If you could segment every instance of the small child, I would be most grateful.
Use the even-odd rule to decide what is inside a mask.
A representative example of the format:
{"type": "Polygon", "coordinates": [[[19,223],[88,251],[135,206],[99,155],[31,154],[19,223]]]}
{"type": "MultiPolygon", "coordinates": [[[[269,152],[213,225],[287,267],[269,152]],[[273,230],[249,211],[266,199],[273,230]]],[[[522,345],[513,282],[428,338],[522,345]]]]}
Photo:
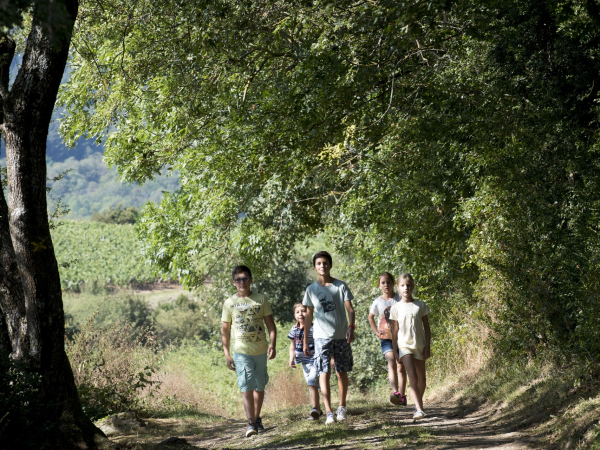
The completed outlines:
{"type": "Polygon", "coordinates": [[[370,325],[376,336],[380,339],[380,343],[384,357],[388,363],[388,371],[389,381],[393,390],[390,396],[390,402],[395,405],[401,405],[405,406],[407,404],[405,392],[407,375],[404,367],[401,363],[397,365],[393,350],[392,335],[390,324],[390,311],[392,306],[400,300],[400,297],[394,293],[394,278],[389,272],[383,272],[378,279],[378,286],[382,293],[379,297],[374,300],[370,309],[368,318],[370,325]],[[398,386],[398,372],[400,372],[400,383],[398,386]],[[375,317],[378,317],[378,324],[375,323],[375,317]]]}
{"type": "Polygon", "coordinates": [[[427,416],[423,409],[423,395],[426,388],[426,377],[425,360],[430,357],[430,329],[427,316],[429,311],[424,302],[412,299],[412,294],[415,284],[412,275],[405,273],[398,278],[398,290],[402,299],[391,307],[390,318],[392,322],[392,335],[393,351],[397,361],[405,366],[410,383],[410,392],[415,404],[415,412],[412,418],[419,419],[427,416]]]}
{"type": "Polygon", "coordinates": [[[232,281],[238,292],[224,302],[222,314],[222,327],[221,334],[224,352],[228,368],[236,371],[238,386],[241,390],[244,407],[247,415],[248,423],[245,435],[249,437],[265,430],[260,415],[264,398],[264,390],[269,378],[267,371],[267,359],[274,359],[276,355],[276,328],[271,307],[267,299],[262,295],[251,291],[252,278],[250,269],[246,266],[241,265],[234,268],[232,272],[232,281]],[[230,339],[232,330],[235,337],[232,357],[230,353],[230,339]],[[270,345],[266,339],[265,326],[269,333],[270,345]]]}
{"type": "Polygon", "coordinates": [[[319,379],[316,368],[314,364],[314,351],[313,326],[309,329],[308,339],[309,347],[313,356],[305,356],[303,350],[303,342],[305,331],[304,324],[306,313],[306,307],[300,303],[294,304],[294,316],[297,322],[292,327],[287,337],[291,339],[289,351],[289,366],[295,369],[297,364],[302,364],[305,379],[309,389],[312,408],[308,420],[317,420],[324,414],[320,408],[319,395],[318,389],[319,387],[319,379]]]}

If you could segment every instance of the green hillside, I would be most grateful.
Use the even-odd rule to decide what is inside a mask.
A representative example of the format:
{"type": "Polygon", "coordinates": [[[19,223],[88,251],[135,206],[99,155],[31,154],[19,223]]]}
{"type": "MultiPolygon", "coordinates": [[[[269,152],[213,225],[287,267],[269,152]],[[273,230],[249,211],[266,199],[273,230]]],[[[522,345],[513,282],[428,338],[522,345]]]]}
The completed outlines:
{"type": "Polygon", "coordinates": [[[178,176],[160,175],[143,185],[123,183],[119,181],[116,170],[109,170],[103,161],[101,153],[91,153],[81,159],[70,157],[62,161],[47,160],[48,177],[53,178],[64,172],[64,179],[48,184],[53,188],[51,194],[53,198],[60,198],[68,207],[70,211],[66,217],[70,219],[87,219],[95,212],[103,212],[112,207],[121,204],[128,206],[140,207],[149,201],[158,203],[162,197],[162,191],[174,191],[178,186],[178,176]]]}
{"type": "Polygon", "coordinates": [[[83,221],[75,221],[65,220],[57,229],[53,230],[53,241],[60,268],[61,282],[65,289],[77,289],[81,282],[90,283],[95,282],[100,285],[111,284],[124,286],[132,282],[141,283],[151,282],[159,278],[153,271],[152,267],[145,264],[141,251],[141,245],[137,238],[133,225],[122,225],[83,221]]]}

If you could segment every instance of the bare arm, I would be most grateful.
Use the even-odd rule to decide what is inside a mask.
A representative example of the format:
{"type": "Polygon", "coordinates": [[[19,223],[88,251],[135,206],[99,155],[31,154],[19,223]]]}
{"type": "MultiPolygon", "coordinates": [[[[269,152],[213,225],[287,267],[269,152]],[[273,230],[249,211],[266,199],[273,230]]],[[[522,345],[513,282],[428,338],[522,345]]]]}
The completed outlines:
{"type": "Polygon", "coordinates": [[[312,325],[313,319],[314,306],[307,306],[307,312],[304,321],[304,329],[305,329],[303,341],[303,348],[305,356],[311,356],[311,353],[308,340],[308,336],[310,332],[310,329],[312,325]]]}
{"type": "Polygon", "coordinates": [[[377,336],[379,339],[380,337],[380,333],[377,327],[375,320],[375,315],[371,313],[370,312],[368,317],[369,323],[372,329],[377,336]]]}
{"type": "MultiPolygon", "coordinates": [[[[348,316],[349,324],[354,325],[355,323],[355,312],[352,304],[350,300],[344,302],[345,307],[348,314],[348,316]]],[[[355,339],[354,327],[349,327],[346,335],[347,343],[352,343],[355,339]]]]}
{"type": "Polygon", "coordinates": [[[429,324],[428,320],[428,316],[423,316],[422,320],[424,328],[426,341],[426,345],[423,351],[423,357],[426,359],[430,357],[431,355],[430,351],[431,333],[429,324]]]}
{"type": "Polygon", "coordinates": [[[227,363],[228,368],[231,370],[235,370],[235,365],[233,359],[230,354],[230,340],[231,322],[222,322],[221,337],[222,339],[223,349],[227,363]]]}
{"type": "Polygon", "coordinates": [[[290,342],[289,353],[289,366],[294,368],[296,367],[295,360],[295,348],[294,341],[292,341],[290,342]]]}
{"type": "Polygon", "coordinates": [[[397,337],[398,335],[398,324],[397,320],[390,320],[391,325],[392,341],[393,349],[393,353],[397,363],[401,365],[402,362],[399,356],[398,349],[397,337]]]}
{"type": "Polygon", "coordinates": [[[277,332],[275,323],[272,315],[268,315],[263,318],[266,326],[269,332],[270,344],[267,353],[269,355],[269,359],[274,359],[276,356],[276,338],[277,332]]]}

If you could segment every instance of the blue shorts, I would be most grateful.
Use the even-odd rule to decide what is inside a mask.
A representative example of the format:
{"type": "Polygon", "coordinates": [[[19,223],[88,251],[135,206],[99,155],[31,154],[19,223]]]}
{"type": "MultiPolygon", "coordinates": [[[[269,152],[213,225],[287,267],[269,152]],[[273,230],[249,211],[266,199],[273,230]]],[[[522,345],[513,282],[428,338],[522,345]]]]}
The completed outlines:
{"type": "Polygon", "coordinates": [[[380,339],[380,343],[383,355],[384,355],[389,352],[393,352],[393,345],[392,340],[388,339],[380,339]]]}
{"type": "Polygon", "coordinates": [[[302,364],[304,376],[308,386],[313,386],[319,388],[319,380],[317,370],[315,366],[314,362],[304,362],[300,364],[302,364]]]}
{"type": "Polygon", "coordinates": [[[327,373],[331,372],[330,365],[330,360],[333,355],[336,372],[351,372],[353,368],[353,358],[351,345],[347,343],[346,339],[321,339],[315,338],[315,358],[314,363],[318,374],[327,373]]]}
{"type": "Polygon", "coordinates": [[[269,379],[267,371],[267,353],[260,355],[233,354],[233,358],[238,379],[238,386],[241,392],[256,391],[263,392],[269,379]]]}

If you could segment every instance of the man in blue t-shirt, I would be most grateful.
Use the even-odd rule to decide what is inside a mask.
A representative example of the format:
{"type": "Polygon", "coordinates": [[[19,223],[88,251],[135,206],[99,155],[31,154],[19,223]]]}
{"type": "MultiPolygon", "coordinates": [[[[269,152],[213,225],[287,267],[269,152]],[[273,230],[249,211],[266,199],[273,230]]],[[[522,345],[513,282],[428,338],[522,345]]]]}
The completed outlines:
{"type": "MultiPolygon", "coordinates": [[[[318,275],[318,280],[306,288],[303,303],[308,308],[305,320],[305,328],[309,330],[314,321],[314,364],[319,375],[320,386],[327,414],[326,424],[334,423],[334,415],[331,408],[330,393],[330,358],[334,359],[340,397],[340,405],[337,410],[337,421],[346,420],[346,399],[348,388],[348,372],[352,371],[353,365],[352,350],[350,344],[354,341],[355,314],[351,301],[354,297],[346,284],[342,281],[331,277],[332,257],[328,252],[322,251],[313,255],[313,265],[318,275]]],[[[312,354],[306,332],[303,346],[304,354],[308,356],[312,354]]]]}

